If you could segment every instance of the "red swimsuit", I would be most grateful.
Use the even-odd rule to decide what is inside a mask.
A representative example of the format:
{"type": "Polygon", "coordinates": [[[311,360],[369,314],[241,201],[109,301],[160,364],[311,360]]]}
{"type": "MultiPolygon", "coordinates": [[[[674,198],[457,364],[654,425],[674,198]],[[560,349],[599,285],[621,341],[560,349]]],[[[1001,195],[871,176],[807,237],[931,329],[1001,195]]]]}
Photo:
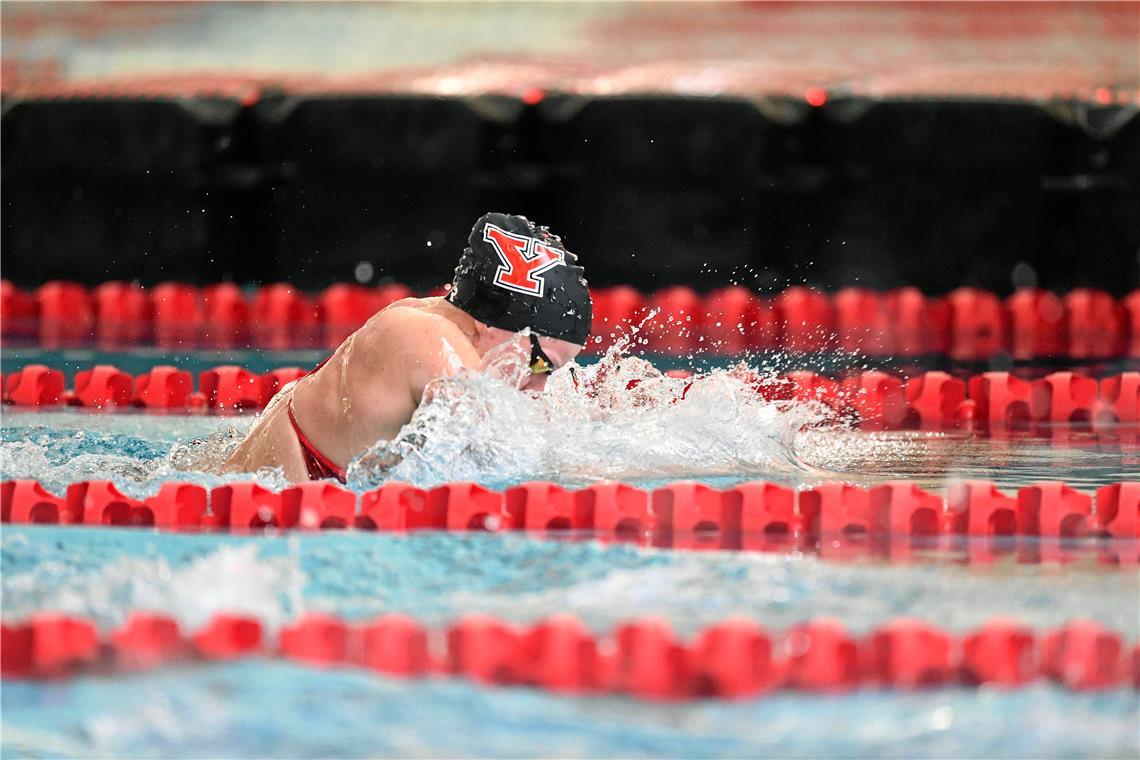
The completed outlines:
{"type": "Polygon", "coordinates": [[[308,474],[311,480],[335,478],[342,483],[346,483],[346,471],[331,460],[317,449],[302,431],[296,419],[291,396],[288,405],[288,417],[299,442],[308,474]]]}
{"type": "MultiPolygon", "coordinates": [[[[310,480],[335,478],[342,483],[346,483],[346,472],[321,452],[316,447],[301,430],[295,415],[293,403],[292,390],[288,403],[288,417],[302,450],[303,457],[310,480]]],[[[323,360],[314,368],[310,374],[315,374],[332,358],[331,355],[323,360]]]]}

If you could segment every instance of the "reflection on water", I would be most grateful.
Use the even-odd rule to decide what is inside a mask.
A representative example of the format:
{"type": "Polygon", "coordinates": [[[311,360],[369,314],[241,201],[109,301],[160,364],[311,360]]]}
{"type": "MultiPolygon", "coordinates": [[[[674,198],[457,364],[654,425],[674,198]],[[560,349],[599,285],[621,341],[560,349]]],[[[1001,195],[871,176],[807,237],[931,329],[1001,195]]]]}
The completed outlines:
{"type": "MultiPolygon", "coordinates": [[[[447,437],[414,453],[394,475],[422,486],[455,479],[469,479],[497,489],[528,480],[550,480],[574,487],[610,476],[643,487],[656,487],[682,478],[720,487],[753,480],[766,480],[795,487],[833,480],[869,485],[893,479],[911,479],[936,493],[949,481],[969,479],[993,480],[1002,489],[1015,489],[1036,481],[1061,480],[1084,490],[1140,477],[1140,438],[1099,439],[1063,434],[1014,437],[921,432],[865,432],[836,425],[798,430],[776,409],[759,413],[770,427],[738,429],[695,408],[692,414],[677,412],[686,402],[636,423],[583,421],[576,427],[562,428],[542,421],[540,412],[523,424],[518,417],[487,422],[470,438],[447,437]],[[702,424],[693,434],[673,433],[682,421],[702,424]],[[502,438],[487,438],[491,431],[502,432],[502,438]],[[716,437],[702,435],[716,426],[716,437]],[[508,452],[514,441],[524,445],[508,452]]],[[[61,495],[69,483],[90,479],[112,479],[126,494],[138,497],[154,494],[163,482],[177,480],[210,486],[234,480],[253,480],[273,489],[286,485],[280,471],[221,475],[204,465],[209,458],[193,441],[209,440],[215,454],[234,444],[251,422],[249,417],[202,417],[88,413],[79,411],[25,412],[6,410],[0,430],[0,477],[37,479],[61,495]]],[[[362,491],[383,482],[384,473],[361,473],[350,486],[362,491]]],[[[453,418],[447,423],[452,432],[462,429],[453,418]]]]}
{"type": "Polygon", "coordinates": [[[652,535],[633,542],[602,542],[581,534],[549,540],[539,534],[426,532],[394,534],[335,531],[252,536],[225,534],[176,534],[102,528],[7,526],[3,533],[2,612],[7,621],[43,609],[66,609],[114,626],[136,609],[163,610],[193,627],[220,610],[248,611],[274,627],[307,611],[322,610],[355,619],[399,611],[434,624],[471,612],[490,612],[519,623],[570,610],[599,632],[635,615],[662,615],[686,634],[730,615],[744,615],[778,628],[818,616],[835,616],[854,631],[863,631],[897,615],[917,616],[958,631],[995,616],[1013,616],[1040,628],[1078,617],[1092,618],[1133,638],[1140,634],[1140,573],[1136,573],[1137,542],[1090,540],[1065,543],[1018,539],[874,542],[830,536],[808,545],[747,542],[747,550],[678,551],[653,545],[652,535]]]}

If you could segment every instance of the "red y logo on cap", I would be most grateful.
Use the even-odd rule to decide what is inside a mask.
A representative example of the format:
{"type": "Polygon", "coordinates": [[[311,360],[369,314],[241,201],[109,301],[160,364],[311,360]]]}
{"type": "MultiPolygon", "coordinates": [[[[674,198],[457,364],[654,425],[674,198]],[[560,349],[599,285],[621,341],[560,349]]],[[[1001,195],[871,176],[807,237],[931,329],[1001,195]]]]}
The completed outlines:
{"type": "Polygon", "coordinates": [[[545,279],[540,274],[558,265],[564,264],[564,252],[545,244],[534,238],[514,234],[501,229],[492,224],[486,224],[482,239],[493,246],[502,262],[494,278],[494,283],[503,288],[529,295],[541,297],[544,293],[545,279]]]}

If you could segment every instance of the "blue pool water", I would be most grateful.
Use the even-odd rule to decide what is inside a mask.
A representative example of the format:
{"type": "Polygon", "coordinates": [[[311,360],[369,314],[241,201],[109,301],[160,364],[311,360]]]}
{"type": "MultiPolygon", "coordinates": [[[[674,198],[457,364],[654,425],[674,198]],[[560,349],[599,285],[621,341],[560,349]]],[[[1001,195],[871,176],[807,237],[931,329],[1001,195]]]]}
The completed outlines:
{"type": "MultiPolygon", "coordinates": [[[[802,555],[670,551],[499,534],[314,534],[267,537],[162,534],[130,530],[8,526],[3,532],[3,618],[17,619],[39,608],[84,614],[111,628],[134,609],[164,610],[192,628],[220,610],[251,612],[275,627],[307,611],[326,611],[357,620],[397,610],[438,626],[466,613],[485,611],[522,624],[571,609],[598,633],[633,615],[662,615],[684,636],[729,615],[745,615],[775,629],[815,616],[835,616],[857,634],[897,615],[914,615],[962,632],[995,615],[1011,616],[1040,628],[1078,616],[1095,619],[1135,639],[1140,631],[1140,580],[1135,572],[1092,564],[1029,566],[1001,563],[985,568],[939,563],[905,566],[868,562],[845,564],[802,555]]],[[[323,673],[281,662],[253,661],[54,683],[6,682],[2,693],[4,756],[434,756],[611,755],[624,756],[885,755],[898,756],[1135,756],[1140,702],[1132,690],[1091,695],[1072,693],[1044,684],[1025,690],[944,690],[914,695],[868,692],[836,696],[780,694],[757,700],[664,705],[607,697],[566,697],[519,689],[480,687],[459,681],[400,681],[346,669],[323,673]]]]}
{"type": "MultiPolygon", "coordinates": [[[[684,636],[729,616],[744,615],[776,630],[812,617],[832,616],[859,635],[896,616],[916,616],[959,633],[997,615],[1045,628],[1079,617],[1096,620],[1134,640],[1140,635],[1140,577],[1135,568],[1096,561],[1103,542],[1066,547],[1067,563],[1019,564],[1036,547],[1027,540],[989,564],[970,562],[971,546],[939,547],[903,565],[869,558],[835,561],[818,552],[692,552],[514,534],[172,534],[107,528],[4,526],[0,538],[4,621],[51,609],[89,616],[107,630],[136,610],[163,611],[192,629],[219,611],[246,612],[265,620],[271,631],[309,611],[323,611],[358,620],[400,611],[437,627],[468,613],[488,613],[523,624],[570,610],[598,634],[630,616],[662,615],[684,636]]],[[[319,671],[282,662],[253,660],[57,682],[5,681],[0,694],[3,757],[400,756],[1122,756],[1140,754],[1140,701],[1133,690],[1081,695],[1044,684],[1016,691],[948,689],[916,694],[869,691],[835,696],[783,693],[738,703],[714,701],[667,705],[601,696],[571,697],[439,679],[408,682],[350,670],[319,671]]],[[[613,406],[604,416],[586,413],[555,391],[552,405],[506,412],[508,399],[476,383],[453,390],[447,415],[421,419],[439,443],[409,457],[400,477],[427,485],[454,473],[497,488],[538,476],[574,484],[615,473],[642,486],[688,477],[719,485],[764,477],[797,486],[834,478],[863,484],[904,476],[939,491],[953,478],[989,478],[1010,489],[1040,479],[1064,479],[1083,489],[1135,477],[1140,461],[1137,444],[1074,438],[987,439],[912,433],[868,434],[842,429],[800,431],[803,412],[738,402],[722,376],[676,405],[613,406]],[[575,431],[569,443],[550,429],[575,431]]],[[[8,411],[0,428],[0,475],[39,479],[58,494],[78,479],[111,478],[127,493],[143,497],[171,478],[209,485],[236,478],[210,471],[220,452],[249,425],[249,418],[8,411]]],[[[277,473],[242,476],[280,487],[277,473]]],[[[375,483],[369,475],[353,483],[359,490],[375,483]]]]}

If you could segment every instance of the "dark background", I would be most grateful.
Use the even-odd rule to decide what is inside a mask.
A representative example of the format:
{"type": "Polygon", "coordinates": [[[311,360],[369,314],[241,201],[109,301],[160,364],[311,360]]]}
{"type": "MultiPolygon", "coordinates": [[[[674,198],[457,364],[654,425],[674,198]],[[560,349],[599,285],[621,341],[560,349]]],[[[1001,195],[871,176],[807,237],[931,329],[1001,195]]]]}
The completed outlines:
{"type": "Polygon", "coordinates": [[[878,288],[911,284],[936,293],[967,283],[1007,293],[1017,283],[1059,289],[1088,284],[1122,294],[1140,282],[1140,120],[1134,107],[960,99],[836,99],[816,108],[799,99],[690,98],[670,96],[575,97],[551,95],[531,106],[511,97],[452,98],[388,95],[268,95],[249,105],[218,97],[172,98],[5,99],[3,117],[3,276],[25,287],[61,277],[91,284],[111,279],[265,282],[287,280],[309,289],[357,278],[431,287],[447,280],[472,222],[487,209],[521,213],[553,228],[580,255],[594,284],[629,283],[648,290],[676,283],[711,287],[730,279],[762,289],[803,282],[831,288],[856,283],[878,288]]]}

